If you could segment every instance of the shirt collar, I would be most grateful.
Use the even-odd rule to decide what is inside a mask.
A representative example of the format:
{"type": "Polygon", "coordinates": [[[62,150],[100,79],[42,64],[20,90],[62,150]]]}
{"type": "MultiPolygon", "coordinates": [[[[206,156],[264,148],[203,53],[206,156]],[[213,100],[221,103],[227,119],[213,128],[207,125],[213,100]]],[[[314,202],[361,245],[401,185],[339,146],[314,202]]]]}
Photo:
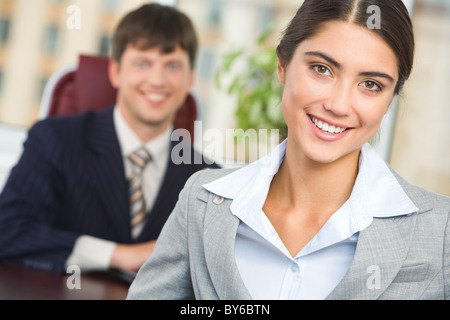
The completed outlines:
{"type": "Polygon", "coordinates": [[[419,211],[419,210],[405,192],[386,163],[367,142],[362,148],[360,157],[359,172],[350,198],[360,199],[360,202],[364,202],[367,212],[374,217],[383,218],[404,215],[419,211]]]}
{"type": "Polygon", "coordinates": [[[165,165],[168,159],[170,148],[170,138],[173,127],[171,126],[158,136],[146,143],[142,142],[125,120],[121,114],[117,105],[114,109],[114,122],[123,158],[127,158],[132,153],[143,146],[145,147],[152,157],[152,163],[162,167],[165,165]]]}
{"type": "MultiPolygon", "coordinates": [[[[352,193],[345,205],[349,205],[353,212],[362,212],[368,218],[379,217],[391,217],[409,214],[419,210],[407,195],[387,165],[368,143],[362,146],[360,158],[359,171],[352,193]]],[[[259,208],[263,206],[271,181],[284,159],[287,142],[287,138],[270,153],[264,157],[226,176],[205,185],[204,188],[213,193],[222,197],[235,200],[230,207],[233,213],[246,205],[249,201],[259,208]]]]}

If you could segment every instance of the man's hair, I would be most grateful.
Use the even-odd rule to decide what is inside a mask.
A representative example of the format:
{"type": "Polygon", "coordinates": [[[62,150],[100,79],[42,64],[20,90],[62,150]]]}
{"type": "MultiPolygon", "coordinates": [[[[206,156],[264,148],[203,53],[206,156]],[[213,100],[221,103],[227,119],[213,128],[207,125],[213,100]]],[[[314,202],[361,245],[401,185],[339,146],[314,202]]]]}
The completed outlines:
{"type": "Polygon", "coordinates": [[[194,67],[198,43],[196,33],[193,25],[190,19],[183,13],[172,7],[153,3],[141,6],[140,8],[127,14],[118,25],[113,38],[112,49],[113,58],[119,63],[124,52],[128,46],[132,46],[137,49],[142,50],[146,50],[152,48],[160,48],[162,52],[167,53],[173,52],[178,45],[188,53],[191,67],[194,67]]]}

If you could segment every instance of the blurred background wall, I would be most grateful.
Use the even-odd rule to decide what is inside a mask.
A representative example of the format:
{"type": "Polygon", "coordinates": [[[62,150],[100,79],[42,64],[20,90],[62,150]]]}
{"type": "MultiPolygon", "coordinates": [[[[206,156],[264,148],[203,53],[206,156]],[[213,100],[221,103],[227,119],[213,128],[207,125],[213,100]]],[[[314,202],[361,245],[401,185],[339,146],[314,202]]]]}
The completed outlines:
{"type": "MultiPolygon", "coordinates": [[[[27,129],[38,120],[39,108],[44,87],[51,75],[61,68],[78,63],[78,54],[109,54],[111,34],[119,20],[125,13],[148,1],[136,0],[0,0],[0,189],[9,169],[19,157],[27,129]],[[79,10],[79,21],[73,20],[74,10],[79,10]]],[[[450,0],[404,0],[413,12],[413,19],[416,35],[417,46],[414,70],[410,80],[388,116],[386,128],[381,129],[382,147],[379,153],[401,174],[412,183],[450,196],[450,108],[448,95],[450,91],[450,0]]],[[[235,99],[223,90],[218,90],[214,83],[215,73],[225,53],[234,48],[254,49],[258,37],[272,25],[273,33],[270,40],[275,47],[282,31],[301,4],[303,0],[166,0],[161,2],[176,6],[187,14],[194,21],[200,40],[200,47],[196,66],[197,74],[194,91],[202,106],[203,130],[214,129],[224,131],[235,126],[235,99]]],[[[213,157],[229,157],[225,150],[223,154],[216,152],[213,157]]]]}

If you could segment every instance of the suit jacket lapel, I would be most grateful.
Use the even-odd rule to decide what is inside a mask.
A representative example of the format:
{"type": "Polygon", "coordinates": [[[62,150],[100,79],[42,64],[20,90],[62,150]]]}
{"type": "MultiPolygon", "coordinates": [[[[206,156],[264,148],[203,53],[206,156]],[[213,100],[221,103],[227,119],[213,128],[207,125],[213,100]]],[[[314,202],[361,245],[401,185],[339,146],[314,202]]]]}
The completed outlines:
{"type": "MultiPolygon", "coordinates": [[[[417,214],[391,218],[375,218],[370,226],[360,233],[355,255],[347,273],[339,284],[326,299],[375,299],[379,297],[392,281],[398,272],[407,254],[411,239],[412,232],[417,218],[417,214]]],[[[234,247],[239,220],[230,211],[231,200],[220,198],[205,191],[197,197],[207,203],[205,215],[204,229],[205,259],[214,286],[220,299],[252,299],[241,278],[235,262],[234,247]]]]}
{"type": "Polygon", "coordinates": [[[412,232],[417,218],[417,214],[403,216],[392,218],[375,218],[370,226],[360,233],[354,257],[348,271],[342,280],[338,285],[330,294],[326,299],[337,299],[341,300],[354,299],[376,299],[382,294],[392,281],[398,272],[407,254],[411,239],[412,232]]]}
{"type": "Polygon", "coordinates": [[[114,232],[116,236],[116,241],[127,243],[131,241],[131,233],[129,225],[129,211],[127,195],[128,194],[123,162],[119,144],[113,121],[113,107],[95,115],[91,125],[86,131],[86,138],[91,149],[87,163],[88,171],[96,189],[97,194],[101,198],[107,213],[107,217],[114,228],[114,232]]]}
{"type": "Polygon", "coordinates": [[[207,201],[204,226],[204,248],[207,267],[211,277],[212,282],[219,298],[225,300],[245,300],[252,299],[242,280],[236,265],[234,251],[234,246],[238,225],[239,227],[239,219],[232,214],[229,208],[232,201],[218,197],[206,191],[198,197],[207,201]]]}
{"type": "Polygon", "coordinates": [[[347,273],[335,289],[326,299],[376,299],[382,294],[392,281],[398,272],[407,255],[412,238],[413,230],[417,220],[418,215],[426,212],[432,209],[429,203],[424,200],[423,194],[408,183],[395,172],[393,172],[396,178],[408,196],[414,203],[419,210],[418,212],[402,216],[390,218],[374,218],[373,223],[366,229],[361,232],[359,238],[354,258],[347,273]]]}
{"type": "Polygon", "coordinates": [[[183,175],[182,171],[185,167],[175,165],[171,160],[169,155],[169,159],[166,171],[161,184],[158,191],[157,196],[153,205],[152,208],[149,208],[148,217],[143,230],[141,234],[138,239],[144,239],[146,234],[150,234],[155,235],[155,230],[154,225],[156,222],[159,227],[158,221],[163,218],[166,219],[167,217],[160,212],[162,211],[166,211],[167,206],[173,201],[173,197],[178,197],[178,195],[171,191],[173,186],[176,182],[179,177],[183,175]]]}
{"type": "MultiPolygon", "coordinates": [[[[186,166],[180,165],[175,165],[171,158],[170,153],[165,174],[161,184],[159,188],[158,193],[152,208],[149,208],[148,217],[143,230],[138,238],[139,241],[145,241],[149,239],[145,238],[150,235],[156,239],[159,232],[168,216],[169,215],[163,214],[168,211],[167,207],[172,203],[173,203],[174,197],[178,197],[177,193],[173,191],[175,185],[180,184],[180,179],[186,178],[186,166]]],[[[170,152],[171,152],[176,142],[172,142],[170,152]]]]}

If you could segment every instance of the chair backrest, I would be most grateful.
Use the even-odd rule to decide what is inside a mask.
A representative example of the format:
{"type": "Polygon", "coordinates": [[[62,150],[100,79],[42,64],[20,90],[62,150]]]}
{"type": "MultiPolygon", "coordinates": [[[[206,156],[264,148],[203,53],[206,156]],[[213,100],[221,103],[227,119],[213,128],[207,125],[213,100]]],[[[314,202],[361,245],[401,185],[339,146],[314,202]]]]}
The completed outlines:
{"type": "MultiPolygon", "coordinates": [[[[104,56],[96,56],[80,55],[78,66],[71,66],[63,69],[53,75],[49,80],[45,88],[39,114],[40,119],[57,115],[73,115],[83,111],[90,110],[100,111],[114,104],[116,100],[116,89],[112,87],[108,75],[108,70],[109,58],[104,56]]],[[[191,142],[194,143],[194,122],[198,117],[198,109],[196,101],[193,95],[189,94],[177,114],[174,123],[174,129],[184,128],[188,130],[191,135],[191,142]]]]}

